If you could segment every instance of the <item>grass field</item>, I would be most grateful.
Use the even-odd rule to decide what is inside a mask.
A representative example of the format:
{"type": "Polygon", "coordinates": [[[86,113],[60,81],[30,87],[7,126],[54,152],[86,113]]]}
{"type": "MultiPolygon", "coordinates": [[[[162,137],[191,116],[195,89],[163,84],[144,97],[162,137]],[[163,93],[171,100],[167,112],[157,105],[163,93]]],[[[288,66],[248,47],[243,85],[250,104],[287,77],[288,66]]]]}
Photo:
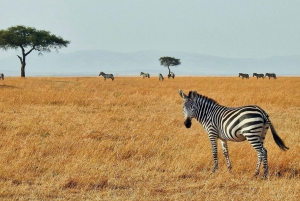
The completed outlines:
{"type": "Polygon", "coordinates": [[[248,200],[300,200],[300,194],[300,89],[300,77],[280,77],[276,80],[250,78],[249,80],[243,80],[237,77],[177,77],[173,80],[158,81],[158,78],[144,79],[140,77],[116,77],[114,81],[108,80],[104,81],[102,77],[74,77],[68,78],[42,77],[22,78],[8,77],[0,83],[0,168],[0,200],[248,200]],[[201,125],[194,120],[191,129],[185,129],[182,111],[182,100],[178,93],[178,89],[182,89],[186,94],[190,90],[196,90],[200,93],[214,99],[223,105],[236,106],[255,104],[263,108],[269,115],[279,135],[290,149],[285,152],[280,150],[275,143],[269,130],[266,137],[265,146],[268,151],[269,163],[269,174],[267,180],[253,177],[257,158],[256,152],[248,142],[237,143],[229,142],[229,152],[233,168],[231,175],[228,171],[219,145],[219,168],[216,174],[211,174],[213,165],[210,142],[201,125]]]}

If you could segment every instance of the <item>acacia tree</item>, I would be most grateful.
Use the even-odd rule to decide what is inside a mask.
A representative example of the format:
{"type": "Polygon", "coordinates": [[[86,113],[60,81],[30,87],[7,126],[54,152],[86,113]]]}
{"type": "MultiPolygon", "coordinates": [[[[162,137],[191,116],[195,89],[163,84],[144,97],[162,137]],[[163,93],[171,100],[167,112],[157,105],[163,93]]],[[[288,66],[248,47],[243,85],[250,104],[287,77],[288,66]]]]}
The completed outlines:
{"type": "Polygon", "coordinates": [[[39,55],[42,55],[43,52],[51,52],[51,49],[55,49],[57,53],[59,48],[66,47],[71,42],[60,37],[56,36],[52,34],[48,31],[42,30],[37,30],[32,27],[18,26],[14,26],[4,30],[0,30],[0,49],[8,50],[9,49],[18,49],[20,48],[22,52],[21,56],[17,55],[21,63],[21,77],[25,77],[26,56],[28,56],[31,52],[35,50],[39,52],[39,55]]]}
{"type": "Polygon", "coordinates": [[[162,57],[158,60],[160,60],[160,64],[166,67],[168,67],[169,73],[170,74],[171,74],[170,67],[171,66],[176,66],[181,64],[180,59],[178,59],[171,57],[162,57]]]}

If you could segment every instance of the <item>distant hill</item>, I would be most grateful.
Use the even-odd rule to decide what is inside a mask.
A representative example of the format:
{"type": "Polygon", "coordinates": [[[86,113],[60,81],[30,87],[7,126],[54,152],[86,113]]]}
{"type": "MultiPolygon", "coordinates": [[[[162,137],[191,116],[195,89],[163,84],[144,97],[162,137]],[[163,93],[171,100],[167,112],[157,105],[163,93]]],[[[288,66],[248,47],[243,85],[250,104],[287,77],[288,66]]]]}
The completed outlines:
{"type": "MultiPolygon", "coordinates": [[[[273,72],[279,75],[287,75],[300,76],[300,56],[283,56],[264,58],[260,59],[242,58],[243,59],[216,57],[193,53],[174,51],[143,51],[127,53],[116,52],[101,50],[81,50],[70,53],[45,53],[44,56],[39,56],[34,52],[27,56],[26,76],[98,76],[99,72],[112,73],[116,75],[135,75],[139,76],[141,71],[147,72],[155,76],[159,73],[167,76],[168,70],[159,64],[159,58],[163,56],[169,56],[177,58],[181,60],[181,65],[174,67],[170,68],[176,75],[215,76],[223,75],[227,76],[236,75],[240,72],[252,74],[254,72],[260,73],[273,72]]],[[[0,60],[0,72],[2,72],[7,76],[20,76],[20,66],[19,59],[15,56],[0,60]]]]}

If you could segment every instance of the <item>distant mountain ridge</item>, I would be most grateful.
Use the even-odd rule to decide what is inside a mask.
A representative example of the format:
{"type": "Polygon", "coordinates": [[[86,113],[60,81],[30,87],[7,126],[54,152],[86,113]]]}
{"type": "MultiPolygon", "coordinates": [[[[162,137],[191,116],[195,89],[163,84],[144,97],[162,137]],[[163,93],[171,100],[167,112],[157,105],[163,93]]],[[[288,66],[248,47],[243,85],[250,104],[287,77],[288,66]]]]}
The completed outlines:
{"type": "MultiPolygon", "coordinates": [[[[217,57],[193,53],[174,51],[143,51],[124,53],[102,50],[79,50],[71,53],[45,53],[44,56],[39,56],[34,52],[27,56],[26,76],[98,76],[99,72],[111,73],[122,76],[123,75],[139,76],[141,71],[149,73],[156,76],[159,72],[167,76],[168,69],[160,65],[159,58],[163,56],[168,56],[180,59],[181,65],[170,68],[176,75],[201,76],[229,76],[236,75],[240,72],[252,74],[254,72],[260,73],[273,72],[279,75],[296,76],[300,76],[300,56],[280,56],[265,58],[231,58],[217,57]]],[[[0,60],[0,71],[8,76],[20,76],[20,66],[19,59],[15,56],[0,60]]]]}

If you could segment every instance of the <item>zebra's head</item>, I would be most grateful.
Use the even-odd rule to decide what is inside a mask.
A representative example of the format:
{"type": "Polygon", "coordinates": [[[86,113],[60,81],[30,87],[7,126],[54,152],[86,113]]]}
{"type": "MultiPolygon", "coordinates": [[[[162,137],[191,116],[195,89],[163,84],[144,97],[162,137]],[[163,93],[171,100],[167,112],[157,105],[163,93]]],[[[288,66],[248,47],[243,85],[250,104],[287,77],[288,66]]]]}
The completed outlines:
{"type": "Polygon", "coordinates": [[[183,109],[184,119],[185,117],[184,126],[185,124],[186,128],[190,128],[192,123],[191,120],[196,116],[195,112],[197,105],[195,103],[195,99],[196,99],[198,95],[196,91],[190,91],[188,96],[184,94],[182,90],[179,89],[179,94],[183,99],[183,109]]]}

